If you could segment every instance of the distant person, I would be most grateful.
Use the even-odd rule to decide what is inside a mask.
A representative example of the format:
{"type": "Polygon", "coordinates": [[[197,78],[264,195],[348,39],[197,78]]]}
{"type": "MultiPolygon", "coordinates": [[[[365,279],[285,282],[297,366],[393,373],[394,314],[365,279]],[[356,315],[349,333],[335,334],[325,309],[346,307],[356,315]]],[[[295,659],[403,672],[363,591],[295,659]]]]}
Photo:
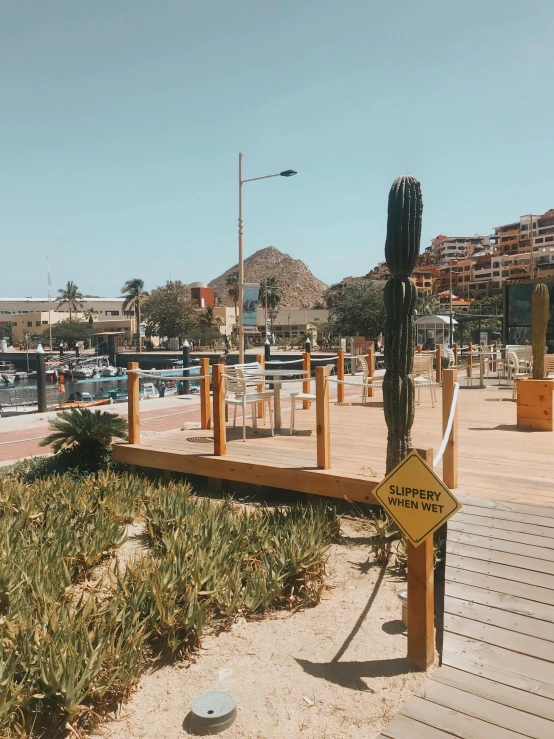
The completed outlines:
{"type": "Polygon", "coordinates": [[[160,399],[165,397],[166,385],[165,383],[162,379],[158,385],[159,395],[160,399]]]}
{"type": "Polygon", "coordinates": [[[183,380],[179,380],[177,384],[177,389],[178,395],[183,395],[185,386],[184,387],[184,382],[183,380]]]}
{"type": "Polygon", "coordinates": [[[63,357],[64,355],[64,345],[63,341],[60,341],[59,348],[59,353],[60,357],[63,357]]]}
{"type": "Polygon", "coordinates": [[[75,344],[74,348],[75,350],[75,354],[77,358],[80,356],[80,347],[78,341],[76,341],[75,344]]]}

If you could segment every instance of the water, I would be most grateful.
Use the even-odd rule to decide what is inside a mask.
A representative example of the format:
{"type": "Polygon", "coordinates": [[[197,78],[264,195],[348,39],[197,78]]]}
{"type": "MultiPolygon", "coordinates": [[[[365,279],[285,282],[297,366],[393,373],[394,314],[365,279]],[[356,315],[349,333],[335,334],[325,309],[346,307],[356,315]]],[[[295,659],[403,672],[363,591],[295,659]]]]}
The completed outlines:
{"type": "MultiPolygon", "coordinates": [[[[61,402],[67,400],[71,394],[76,392],[89,393],[95,400],[109,397],[109,391],[118,391],[123,397],[114,402],[126,402],[127,388],[127,376],[89,379],[72,380],[68,378],[64,380],[65,393],[59,393],[59,384],[47,384],[47,406],[56,406],[61,402]]],[[[16,404],[27,405],[37,403],[37,391],[36,380],[29,381],[25,380],[13,385],[0,385],[0,405],[12,405],[16,404]]],[[[182,369],[178,370],[163,371],[165,382],[168,387],[182,378],[183,373],[182,369]]],[[[191,388],[198,387],[198,383],[191,379],[200,373],[199,367],[190,367],[191,388]]],[[[153,383],[156,387],[160,379],[156,378],[141,377],[140,386],[142,391],[144,383],[153,383]]]]}

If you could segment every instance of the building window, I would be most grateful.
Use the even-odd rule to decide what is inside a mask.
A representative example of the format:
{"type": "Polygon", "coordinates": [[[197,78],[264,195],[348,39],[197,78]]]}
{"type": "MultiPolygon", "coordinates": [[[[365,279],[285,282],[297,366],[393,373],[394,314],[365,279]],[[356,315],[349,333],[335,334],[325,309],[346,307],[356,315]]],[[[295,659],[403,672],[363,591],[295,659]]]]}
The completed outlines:
{"type": "Polygon", "coordinates": [[[32,321],[28,321],[27,324],[28,327],[32,327],[33,323],[32,325],[32,321]]]}
{"type": "Polygon", "coordinates": [[[113,311],[105,311],[105,315],[108,316],[119,316],[120,314],[120,312],[119,311],[115,311],[111,310],[113,311]]]}
{"type": "Polygon", "coordinates": [[[47,325],[48,323],[48,321],[42,321],[42,325],[47,325]]]}
{"type": "Polygon", "coordinates": [[[500,275],[499,271],[494,271],[493,273],[493,277],[499,277],[500,275]]]}
{"type": "Polygon", "coordinates": [[[38,327],[42,326],[41,325],[41,321],[35,321],[35,325],[38,327]]]}

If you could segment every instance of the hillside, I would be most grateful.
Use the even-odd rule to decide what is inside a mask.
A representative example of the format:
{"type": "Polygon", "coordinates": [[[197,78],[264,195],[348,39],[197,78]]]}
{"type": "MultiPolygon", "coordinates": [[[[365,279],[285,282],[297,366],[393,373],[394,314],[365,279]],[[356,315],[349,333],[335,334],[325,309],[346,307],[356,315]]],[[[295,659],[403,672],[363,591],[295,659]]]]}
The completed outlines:
{"type": "MultiPolygon", "coordinates": [[[[317,301],[322,299],[322,294],[327,286],[313,275],[305,263],[279,251],[276,247],[270,246],[256,252],[244,261],[244,276],[245,282],[258,282],[269,276],[274,276],[279,283],[281,294],[281,306],[286,307],[294,307],[311,308],[317,301]]],[[[237,263],[209,283],[209,287],[213,288],[224,304],[229,306],[233,304],[228,295],[228,288],[225,283],[228,274],[238,269],[237,263]]]]}

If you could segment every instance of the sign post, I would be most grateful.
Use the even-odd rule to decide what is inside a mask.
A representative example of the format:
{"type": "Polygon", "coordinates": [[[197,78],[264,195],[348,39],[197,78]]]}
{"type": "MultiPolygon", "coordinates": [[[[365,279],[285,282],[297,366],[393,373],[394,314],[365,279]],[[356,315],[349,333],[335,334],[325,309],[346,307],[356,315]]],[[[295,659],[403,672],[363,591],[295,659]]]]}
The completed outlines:
{"type": "Polygon", "coordinates": [[[433,471],[433,448],[426,448],[411,451],[384,479],[374,491],[375,496],[408,539],[408,657],[422,669],[427,670],[434,662],[434,564],[433,533],[462,507],[448,488],[433,471]]]}

